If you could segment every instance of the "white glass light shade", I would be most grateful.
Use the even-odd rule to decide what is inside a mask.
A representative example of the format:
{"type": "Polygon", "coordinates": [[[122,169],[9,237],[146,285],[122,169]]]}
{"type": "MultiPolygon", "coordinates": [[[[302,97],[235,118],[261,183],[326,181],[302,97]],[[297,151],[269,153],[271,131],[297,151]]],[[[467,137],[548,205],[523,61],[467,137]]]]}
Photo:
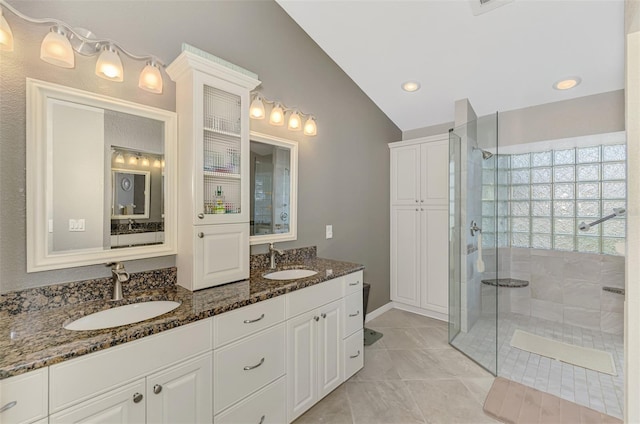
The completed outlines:
{"type": "Polygon", "coordinates": [[[273,108],[270,115],[270,121],[269,119],[270,124],[277,126],[282,126],[284,123],[284,112],[280,104],[276,104],[273,108]]]}
{"type": "Polygon", "coordinates": [[[122,153],[118,153],[115,158],[115,163],[124,164],[125,162],[124,155],[123,157],[122,153]]]}
{"type": "Polygon", "coordinates": [[[96,75],[108,80],[118,82],[123,82],[123,68],[121,60],[116,50],[111,46],[105,46],[96,63],[96,75]]]}
{"type": "Polygon", "coordinates": [[[151,166],[150,165],[150,162],[148,158],[147,157],[143,157],[142,162],[142,166],[147,167],[151,166]]]}
{"type": "Polygon", "coordinates": [[[143,69],[140,74],[139,81],[139,88],[143,89],[150,92],[157,94],[161,94],[163,89],[163,81],[161,73],[159,68],[156,63],[150,62],[143,69]]]}
{"type": "Polygon", "coordinates": [[[265,109],[264,104],[260,96],[256,96],[256,97],[252,102],[250,106],[250,117],[253,119],[264,119],[265,117],[265,109]]]}
{"type": "Polygon", "coordinates": [[[138,158],[135,156],[130,156],[128,163],[128,164],[133,165],[137,165],[138,161],[138,158]]]}
{"type": "Polygon", "coordinates": [[[68,68],[70,69],[75,67],[75,55],[73,49],[69,40],[61,29],[57,28],[53,28],[51,32],[46,35],[41,44],[40,59],[46,62],[63,68],[68,68]]]}
{"type": "Polygon", "coordinates": [[[288,129],[294,131],[300,131],[302,128],[302,123],[300,115],[299,115],[298,111],[294,111],[290,116],[288,123],[288,129]]]}
{"type": "Polygon", "coordinates": [[[0,9],[0,50],[5,51],[13,51],[13,37],[11,29],[8,23],[2,14],[2,9],[0,9]]]}
{"type": "Polygon", "coordinates": [[[153,163],[153,167],[156,168],[160,168],[162,166],[160,161],[159,159],[155,159],[153,163]]]}
{"type": "Polygon", "coordinates": [[[313,136],[317,135],[317,126],[315,120],[315,118],[311,117],[309,117],[305,123],[304,126],[304,134],[308,136],[313,136]]]}

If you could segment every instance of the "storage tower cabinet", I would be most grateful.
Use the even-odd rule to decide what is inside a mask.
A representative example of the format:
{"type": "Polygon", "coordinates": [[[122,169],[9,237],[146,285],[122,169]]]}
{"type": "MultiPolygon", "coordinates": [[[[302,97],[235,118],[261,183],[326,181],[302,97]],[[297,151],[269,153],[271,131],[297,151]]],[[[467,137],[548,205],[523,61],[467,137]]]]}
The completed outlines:
{"type": "Polygon", "coordinates": [[[249,278],[249,111],[250,91],[260,84],[257,75],[187,45],[182,53],[167,68],[167,73],[176,83],[176,111],[179,115],[178,130],[179,137],[178,150],[178,252],[177,256],[178,282],[189,290],[196,290],[249,278]]]}

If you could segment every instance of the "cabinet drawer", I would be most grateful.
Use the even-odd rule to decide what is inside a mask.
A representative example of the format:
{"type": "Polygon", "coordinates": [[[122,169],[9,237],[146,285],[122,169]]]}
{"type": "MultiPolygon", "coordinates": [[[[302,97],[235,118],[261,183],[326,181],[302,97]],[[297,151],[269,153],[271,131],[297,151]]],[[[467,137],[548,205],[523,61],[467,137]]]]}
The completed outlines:
{"type": "Polygon", "coordinates": [[[346,337],[363,328],[363,300],[362,293],[361,291],[353,293],[349,295],[345,298],[344,319],[344,336],[346,337]]]}
{"type": "Polygon", "coordinates": [[[362,290],[363,286],[363,271],[357,271],[359,272],[352,273],[345,276],[344,277],[346,284],[346,295],[348,295],[356,292],[362,290]]]}
{"type": "Polygon", "coordinates": [[[344,279],[340,277],[309,287],[286,294],[286,317],[290,318],[309,311],[343,297],[344,289],[344,279]]]}
{"type": "Polygon", "coordinates": [[[145,389],[145,379],[140,379],[134,382],[110,391],[102,395],[50,416],[50,424],[88,423],[95,424],[143,424],[145,420],[146,401],[144,397],[145,389]]]}
{"type": "Polygon", "coordinates": [[[207,319],[183,326],[135,341],[67,361],[50,367],[50,412],[53,413],[114,388],[127,381],[147,375],[160,369],[208,351],[212,350],[212,319],[207,319]]]}
{"type": "Polygon", "coordinates": [[[48,368],[43,368],[38,370],[6,379],[0,381],[0,408],[6,408],[0,415],[0,422],[7,424],[30,423],[48,416],[48,368]]]}
{"type": "Polygon", "coordinates": [[[231,408],[215,417],[215,424],[245,424],[249,423],[254,424],[281,424],[286,422],[286,377],[281,377],[280,379],[252,395],[231,408]]]}
{"type": "Polygon", "coordinates": [[[364,333],[362,329],[344,340],[344,359],[345,381],[352,376],[364,366],[364,333]]]}
{"type": "Polygon", "coordinates": [[[240,341],[215,351],[214,356],[214,388],[214,414],[223,410],[258,389],[285,374],[285,324],[283,323],[240,341]]]}
{"type": "Polygon", "coordinates": [[[240,308],[236,310],[214,317],[214,348],[217,348],[248,335],[253,334],[261,330],[284,321],[285,313],[285,296],[280,296],[275,298],[240,308]]]}

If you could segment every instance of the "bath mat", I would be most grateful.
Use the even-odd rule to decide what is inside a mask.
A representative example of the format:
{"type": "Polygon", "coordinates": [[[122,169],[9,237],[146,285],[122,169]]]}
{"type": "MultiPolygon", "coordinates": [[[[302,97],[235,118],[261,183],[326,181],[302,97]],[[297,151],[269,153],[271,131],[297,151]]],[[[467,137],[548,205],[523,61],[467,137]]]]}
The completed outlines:
{"type": "Polygon", "coordinates": [[[584,423],[622,424],[622,420],[560,398],[503,378],[498,376],[494,381],[485,401],[483,408],[485,414],[501,422],[511,424],[584,423]]]}
{"type": "Polygon", "coordinates": [[[364,328],[364,344],[365,346],[369,346],[373,344],[381,338],[382,338],[383,334],[379,332],[366,328],[364,328]]]}
{"type": "Polygon", "coordinates": [[[615,364],[612,356],[610,353],[600,350],[573,345],[529,333],[516,329],[510,343],[513,347],[574,365],[600,372],[616,376],[617,374],[615,364]]]}

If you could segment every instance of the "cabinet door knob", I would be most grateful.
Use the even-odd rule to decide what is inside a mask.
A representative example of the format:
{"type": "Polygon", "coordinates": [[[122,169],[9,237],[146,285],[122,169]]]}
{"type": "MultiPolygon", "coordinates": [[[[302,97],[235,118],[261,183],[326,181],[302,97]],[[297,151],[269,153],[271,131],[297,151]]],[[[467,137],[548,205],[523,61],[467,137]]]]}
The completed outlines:
{"type": "Polygon", "coordinates": [[[319,321],[319,317],[318,316],[314,316],[314,319],[316,322],[319,321]]]}
{"type": "Polygon", "coordinates": [[[245,366],[244,369],[246,371],[251,370],[257,368],[262,365],[265,361],[265,358],[263,357],[258,364],[250,366],[245,366]]]}
{"type": "Polygon", "coordinates": [[[347,316],[351,317],[355,317],[359,315],[360,311],[359,310],[354,314],[350,314],[347,316]]]}
{"type": "Polygon", "coordinates": [[[422,199],[419,201],[422,203],[425,201],[422,199]]]}
{"type": "Polygon", "coordinates": [[[418,203],[418,199],[415,199],[415,202],[418,203]]]}
{"type": "Polygon", "coordinates": [[[264,312],[261,316],[255,319],[246,320],[242,321],[246,324],[254,323],[262,320],[265,316],[264,312]]]}
{"type": "Polygon", "coordinates": [[[204,237],[204,233],[202,232],[200,232],[196,235],[200,238],[203,238],[204,237]]]}
{"type": "Polygon", "coordinates": [[[322,313],[321,315],[323,319],[326,319],[327,316],[326,313],[322,313]]]}
{"type": "Polygon", "coordinates": [[[204,214],[202,213],[200,213],[196,216],[200,219],[204,219],[204,214]]]}
{"type": "Polygon", "coordinates": [[[133,396],[133,401],[134,403],[138,403],[142,401],[143,399],[143,395],[139,393],[135,393],[133,396]]]}
{"type": "Polygon", "coordinates": [[[358,358],[356,357],[360,356],[360,352],[361,354],[360,350],[358,350],[356,355],[350,355],[350,358],[353,359],[358,358]]]}
{"type": "Polygon", "coordinates": [[[11,401],[0,408],[0,413],[4,412],[16,406],[17,405],[17,401],[11,401]]]}
{"type": "Polygon", "coordinates": [[[423,207],[422,209],[421,207],[421,211],[424,211],[423,207]]]}
{"type": "Polygon", "coordinates": [[[262,415],[262,416],[258,424],[263,424],[266,417],[266,415],[262,415]]]}
{"type": "Polygon", "coordinates": [[[417,209],[416,207],[415,211],[419,211],[418,207],[417,209]]]}
{"type": "Polygon", "coordinates": [[[158,394],[161,393],[162,389],[162,386],[158,384],[157,384],[153,386],[153,390],[154,394],[158,394]]]}

